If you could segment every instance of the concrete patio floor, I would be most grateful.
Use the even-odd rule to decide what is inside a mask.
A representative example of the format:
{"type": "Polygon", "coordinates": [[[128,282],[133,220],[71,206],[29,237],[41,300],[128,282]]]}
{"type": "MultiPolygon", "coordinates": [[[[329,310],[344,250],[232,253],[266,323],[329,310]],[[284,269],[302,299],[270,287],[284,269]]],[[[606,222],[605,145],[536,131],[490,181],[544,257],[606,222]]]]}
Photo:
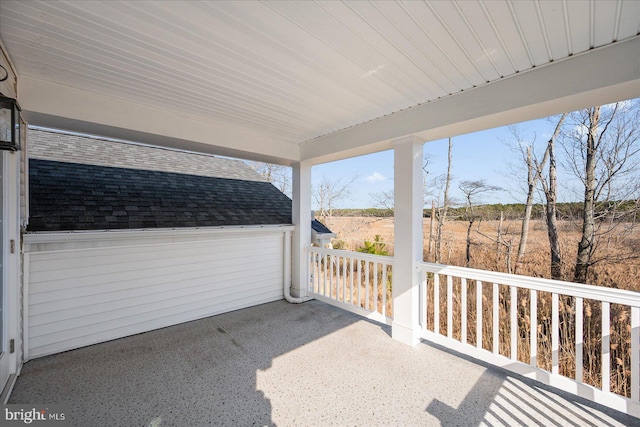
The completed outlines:
{"type": "Polygon", "coordinates": [[[640,425],[640,420],[630,417],[497,369],[479,364],[425,343],[412,348],[391,339],[389,329],[318,301],[297,305],[279,301],[30,361],[25,364],[9,403],[67,404],[72,408],[68,418],[74,426],[319,426],[338,425],[361,426],[408,426],[545,425],[566,426],[607,425],[620,426],[640,425]]]}

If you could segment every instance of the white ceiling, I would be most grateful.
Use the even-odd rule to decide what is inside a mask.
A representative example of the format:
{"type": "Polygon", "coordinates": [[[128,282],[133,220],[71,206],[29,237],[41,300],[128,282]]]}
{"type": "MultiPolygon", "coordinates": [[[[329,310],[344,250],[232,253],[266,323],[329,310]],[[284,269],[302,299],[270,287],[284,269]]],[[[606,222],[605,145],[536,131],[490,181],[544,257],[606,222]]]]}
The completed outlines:
{"type": "Polygon", "coordinates": [[[640,0],[553,1],[503,0],[466,1],[348,2],[326,1],[268,2],[86,1],[1,1],[0,6],[0,36],[20,76],[88,91],[206,121],[213,120],[244,128],[258,136],[296,145],[418,105],[455,94],[596,48],[637,36],[640,32],[640,0]]]}

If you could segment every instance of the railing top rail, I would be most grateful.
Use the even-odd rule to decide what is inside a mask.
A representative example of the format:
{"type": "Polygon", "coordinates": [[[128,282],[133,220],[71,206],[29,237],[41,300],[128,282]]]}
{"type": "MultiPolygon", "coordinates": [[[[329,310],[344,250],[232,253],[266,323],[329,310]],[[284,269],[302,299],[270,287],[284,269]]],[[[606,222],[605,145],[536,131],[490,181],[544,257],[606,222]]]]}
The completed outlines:
{"type": "Polygon", "coordinates": [[[522,288],[590,299],[636,307],[640,307],[640,292],[636,292],[612,288],[540,278],[474,269],[463,267],[452,266],[423,262],[418,264],[418,270],[428,272],[459,277],[468,279],[514,286],[522,288]]]}
{"type": "Polygon", "coordinates": [[[321,247],[307,246],[306,249],[307,251],[327,255],[331,255],[358,259],[381,263],[389,264],[393,265],[394,261],[394,258],[389,256],[376,255],[352,251],[322,248],[321,247]]]}

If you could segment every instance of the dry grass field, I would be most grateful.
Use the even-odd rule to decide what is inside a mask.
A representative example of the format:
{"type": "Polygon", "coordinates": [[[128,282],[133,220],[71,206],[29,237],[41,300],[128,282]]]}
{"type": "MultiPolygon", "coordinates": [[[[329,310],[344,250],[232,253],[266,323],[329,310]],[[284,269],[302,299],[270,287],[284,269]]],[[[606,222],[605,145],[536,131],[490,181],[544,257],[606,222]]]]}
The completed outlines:
{"type": "MultiPolygon", "coordinates": [[[[617,261],[621,254],[640,253],[640,226],[633,229],[627,228],[610,237],[596,255],[610,259],[599,263],[592,268],[589,278],[590,284],[640,292],[640,262],[636,260],[617,261]]],[[[610,329],[611,350],[611,391],[626,396],[630,396],[630,351],[631,331],[629,308],[612,304],[611,308],[610,329]]],[[[356,250],[363,245],[364,240],[373,241],[378,234],[386,249],[393,255],[393,218],[347,217],[333,217],[329,226],[338,235],[334,241],[341,249],[356,250]]],[[[601,303],[585,299],[583,305],[584,318],[583,382],[597,387],[601,385],[601,346],[602,340],[601,303]]],[[[507,272],[506,247],[495,243],[499,221],[482,221],[473,224],[470,268],[507,272]]],[[[575,348],[576,301],[573,297],[559,296],[560,328],[559,370],[562,375],[573,377],[576,371],[575,348]]],[[[550,274],[548,241],[544,221],[534,219],[531,223],[525,260],[518,266],[517,274],[547,278],[550,274]]],[[[538,292],[537,342],[538,347],[537,364],[541,368],[551,371],[551,294],[538,292]]],[[[445,224],[442,245],[443,249],[442,264],[465,266],[465,243],[468,223],[461,221],[450,221],[445,224]]],[[[530,300],[528,291],[521,289],[518,293],[518,360],[528,363],[530,352],[530,300]]],[[[560,220],[559,227],[564,265],[563,272],[565,280],[570,280],[573,274],[572,267],[576,254],[579,232],[577,224],[560,220]]],[[[509,329],[510,298],[508,286],[500,286],[499,307],[500,340],[499,347],[501,355],[510,356],[509,329]]],[[[492,285],[486,282],[483,286],[483,326],[482,347],[488,350],[492,348],[492,285]]],[[[461,340],[461,281],[455,278],[453,292],[453,337],[461,340]]],[[[519,236],[520,222],[504,220],[502,229],[505,242],[511,242],[514,267],[519,236]]],[[[447,324],[446,278],[440,276],[440,333],[446,334],[447,324]]],[[[468,323],[467,342],[476,344],[475,328],[476,310],[474,298],[467,298],[468,323]]],[[[432,279],[428,283],[429,306],[428,329],[434,330],[433,302],[434,284],[432,279]]],[[[433,262],[433,254],[428,251],[430,220],[426,218],[424,224],[424,260],[433,262]]],[[[469,281],[466,286],[468,295],[474,295],[476,284],[469,281]]],[[[391,293],[389,289],[387,303],[391,293]]]]}
{"type": "MultiPolygon", "coordinates": [[[[630,232],[626,229],[617,236],[609,239],[608,245],[601,250],[599,255],[610,255],[610,261],[604,261],[595,265],[592,270],[590,284],[631,290],[640,292],[640,263],[638,259],[621,262],[616,262],[616,257],[631,250],[640,253],[640,225],[630,232]]],[[[344,242],[344,249],[355,250],[363,245],[364,240],[373,241],[377,234],[386,245],[386,249],[393,254],[393,218],[349,217],[333,217],[329,226],[337,235],[335,240],[344,242]]],[[[498,221],[484,221],[474,223],[472,234],[471,260],[470,267],[494,271],[507,272],[506,247],[502,244],[497,255],[495,240],[498,228],[498,221]]],[[[532,220],[530,226],[527,253],[517,272],[523,275],[546,278],[550,277],[549,254],[546,226],[542,220],[532,220]]],[[[459,266],[465,266],[465,242],[468,223],[464,221],[447,221],[444,226],[442,263],[459,266]]],[[[577,245],[580,237],[578,225],[569,221],[560,221],[559,226],[564,264],[564,280],[571,280],[573,274],[572,264],[575,260],[577,245]]],[[[512,244],[512,261],[515,268],[515,257],[519,240],[520,222],[505,220],[503,224],[504,239],[512,244]]],[[[428,250],[430,219],[424,218],[424,261],[433,261],[433,255],[428,250]]]]}

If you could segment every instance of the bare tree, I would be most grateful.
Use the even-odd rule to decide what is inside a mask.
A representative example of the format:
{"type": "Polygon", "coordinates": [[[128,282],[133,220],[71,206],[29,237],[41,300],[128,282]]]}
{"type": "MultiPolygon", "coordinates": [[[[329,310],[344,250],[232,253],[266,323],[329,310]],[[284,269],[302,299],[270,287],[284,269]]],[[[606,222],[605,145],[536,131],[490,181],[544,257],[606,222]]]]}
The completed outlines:
{"type": "MultiPolygon", "coordinates": [[[[539,177],[533,151],[536,139],[535,134],[530,139],[523,136],[518,126],[513,125],[508,127],[515,141],[516,149],[521,158],[522,163],[526,166],[527,175],[526,178],[526,196],[525,209],[521,224],[520,236],[516,258],[515,272],[517,273],[519,267],[525,256],[534,199],[538,183],[539,177]]],[[[538,167],[543,168],[547,160],[543,158],[538,167]]]]}
{"type": "Polygon", "coordinates": [[[286,166],[274,164],[255,161],[246,161],[246,164],[264,178],[266,179],[282,192],[291,198],[292,185],[291,184],[292,180],[291,175],[291,168],[286,166]]]}
{"type": "MultiPolygon", "coordinates": [[[[600,241],[606,241],[605,237],[620,225],[629,210],[620,213],[620,206],[626,201],[637,198],[640,187],[638,183],[640,166],[640,102],[636,100],[612,105],[594,107],[571,114],[572,124],[571,131],[563,134],[563,147],[567,151],[568,165],[573,173],[579,178],[584,188],[581,237],[577,252],[574,275],[574,282],[586,283],[590,267],[606,258],[597,258],[596,253],[600,241]]],[[[627,253],[623,257],[638,256],[634,253],[627,253]]]]}
{"type": "Polygon", "coordinates": [[[459,188],[463,193],[465,197],[465,217],[469,223],[467,228],[466,247],[466,258],[465,266],[469,267],[471,259],[471,233],[473,225],[477,218],[474,209],[477,197],[483,193],[500,190],[501,188],[487,184],[484,180],[466,180],[459,183],[459,188]]]}
{"type": "MultiPolygon", "coordinates": [[[[393,210],[394,204],[394,190],[393,188],[385,190],[375,193],[370,193],[372,204],[372,206],[389,210],[393,210]]],[[[428,170],[428,166],[431,160],[430,156],[426,154],[423,160],[423,206],[427,204],[428,198],[432,196],[434,191],[433,183],[428,180],[429,171],[428,170]]]]}
{"type": "Polygon", "coordinates": [[[494,238],[485,233],[481,232],[479,228],[475,230],[478,234],[488,239],[496,244],[496,271],[500,271],[500,260],[501,248],[505,247],[505,260],[506,272],[510,274],[514,271],[512,267],[512,258],[513,238],[507,239],[505,236],[509,234],[509,225],[505,233],[503,230],[504,212],[501,210],[499,224],[496,237],[494,238]]]}
{"type": "Polygon", "coordinates": [[[552,279],[558,280],[562,279],[562,261],[557,224],[557,164],[555,152],[555,142],[559,135],[565,120],[568,114],[564,113],[560,117],[557,123],[553,134],[548,141],[544,155],[541,161],[534,160],[538,177],[542,185],[544,194],[546,199],[545,211],[548,236],[550,248],[550,266],[552,279]],[[544,178],[544,169],[548,159],[548,177],[544,178]]]}
{"type": "Polygon", "coordinates": [[[436,229],[435,246],[435,257],[434,261],[437,263],[441,263],[442,255],[441,250],[443,229],[450,203],[449,193],[452,176],[451,177],[452,165],[452,151],[453,145],[452,138],[449,138],[448,143],[448,159],[446,176],[444,178],[444,183],[443,202],[441,208],[437,210],[437,218],[438,220],[436,229]]]}
{"type": "Polygon", "coordinates": [[[372,202],[372,206],[384,209],[390,210],[390,211],[394,209],[394,189],[389,189],[376,193],[371,193],[369,194],[371,198],[372,202]]]}
{"type": "Polygon", "coordinates": [[[323,177],[319,184],[316,185],[314,189],[313,194],[317,206],[323,221],[330,227],[331,225],[331,219],[336,202],[347,198],[350,194],[352,184],[357,180],[358,176],[357,174],[346,180],[340,178],[332,180],[323,175],[323,177]],[[326,220],[328,216],[328,223],[326,220]]]}

